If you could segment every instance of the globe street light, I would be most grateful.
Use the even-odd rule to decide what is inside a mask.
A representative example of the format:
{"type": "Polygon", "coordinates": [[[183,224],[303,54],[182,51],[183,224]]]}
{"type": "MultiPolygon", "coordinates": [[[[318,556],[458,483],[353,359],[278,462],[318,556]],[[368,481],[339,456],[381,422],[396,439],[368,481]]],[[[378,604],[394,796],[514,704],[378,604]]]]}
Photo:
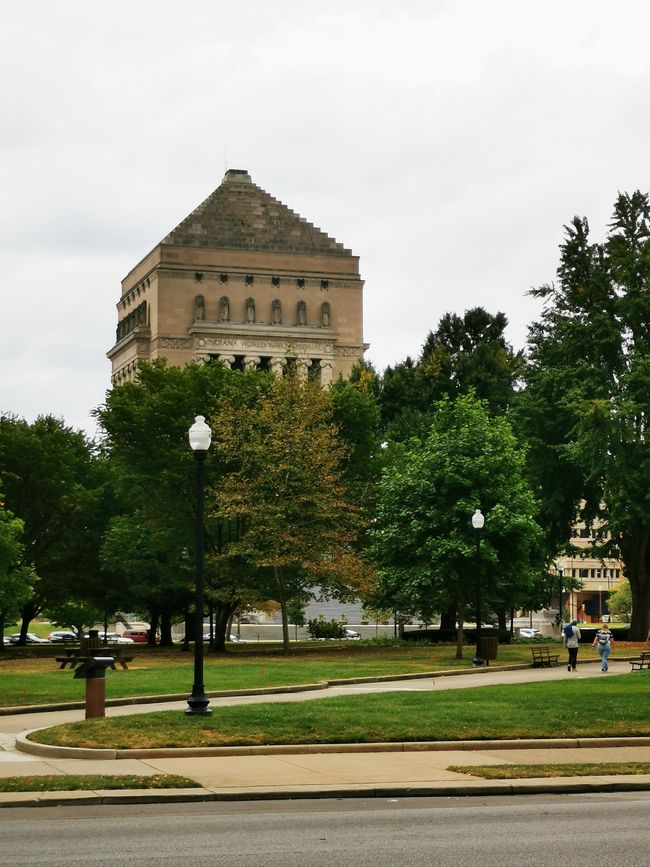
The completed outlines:
{"type": "Polygon", "coordinates": [[[481,589],[480,566],[480,551],[481,533],[484,527],[485,519],[479,508],[475,510],[471,520],[473,528],[475,532],[476,546],[476,562],[475,566],[476,570],[476,653],[472,663],[476,666],[481,666],[485,664],[485,660],[480,656],[481,626],[481,589]]]}
{"type": "Polygon", "coordinates": [[[211,441],[211,429],[205,422],[205,417],[198,415],[189,431],[189,442],[196,461],[196,563],[194,641],[194,679],[191,696],[187,699],[188,707],[185,711],[186,715],[196,715],[209,716],[213,712],[208,706],[209,700],[205,693],[203,679],[203,621],[204,603],[203,599],[204,585],[204,464],[211,441]]]}

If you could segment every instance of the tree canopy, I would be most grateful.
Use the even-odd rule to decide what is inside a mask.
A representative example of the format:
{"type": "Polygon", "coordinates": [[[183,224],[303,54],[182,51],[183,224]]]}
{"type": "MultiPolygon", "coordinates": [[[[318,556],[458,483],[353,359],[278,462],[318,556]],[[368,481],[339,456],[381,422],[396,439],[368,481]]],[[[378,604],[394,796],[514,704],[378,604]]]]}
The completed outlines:
{"type": "Polygon", "coordinates": [[[225,469],[219,485],[212,490],[211,507],[213,517],[239,528],[239,533],[224,545],[221,552],[221,561],[243,562],[262,584],[271,580],[267,593],[281,604],[285,650],[289,645],[287,609],[292,599],[304,597],[306,591],[315,585],[338,595],[361,590],[366,571],[353,546],[359,526],[359,509],[347,500],[344,476],[350,452],[333,423],[334,410],[332,395],[318,386],[290,376],[273,382],[268,391],[252,406],[242,406],[230,400],[222,401],[211,419],[216,452],[225,469]]]}
{"type": "Polygon", "coordinates": [[[521,410],[531,443],[530,468],[543,505],[542,519],[548,536],[557,546],[568,543],[571,526],[579,515],[589,524],[597,517],[599,548],[603,555],[621,556],[630,584],[633,602],[631,637],[644,640],[650,626],[650,513],[650,449],[647,426],[650,410],[650,210],[648,194],[619,194],[604,243],[592,242],[587,218],[575,217],[565,229],[556,284],[547,284],[532,293],[545,301],[544,313],[530,328],[529,362],[521,410]]]}
{"type": "Polygon", "coordinates": [[[478,569],[484,597],[493,609],[498,606],[512,607],[530,597],[532,589],[544,569],[539,527],[535,519],[537,506],[524,478],[525,453],[518,445],[508,422],[502,417],[492,417],[486,404],[471,393],[452,399],[446,398],[435,405],[432,425],[427,438],[392,447],[380,485],[378,512],[372,535],[372,552],[379,566],[382,592],[377,603],[419,611],[425,620],[452,604],[457,613],[460,633],[468,603],[474,598],[478,569]],[[471,526],[471,516],[478,507],[486,515],[479,562],[475,554],[476,533],[471,526]]]}

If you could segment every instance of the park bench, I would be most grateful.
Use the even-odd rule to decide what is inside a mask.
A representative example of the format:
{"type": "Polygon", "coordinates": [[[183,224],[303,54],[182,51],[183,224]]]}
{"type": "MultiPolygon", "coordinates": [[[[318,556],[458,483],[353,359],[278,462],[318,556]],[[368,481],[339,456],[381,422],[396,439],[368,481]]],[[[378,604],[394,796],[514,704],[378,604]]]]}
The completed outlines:
{"type": "MultiPolygon", "coordinates": [[[[72,670],[89,656],[85,650],[83,654],[79,648],[71,648],[65,650],[65,656],[57,657],[55,661],[59,663],[59,669],[65,669],[68,665],[72,670]]],[[[110,649],[106,649],[106,655],[113,657],[114,659],[111,669],[116,670],[116,664],[119,664],[123,670],[128,670],[128,663],[132,662],[134,657],[124,655],[122,648],[118,646],[111,646],[110,649]]]]}
{"type": "Polygon", "coordinates": [[[559,663],[559,654],[551,654],[548,647],[545,646],[541,647],[530,647],[533,661],[533,667],[548,667],[557,666],[559,663]]]}
{"type": "Polygon", "coordinates": [[[639,670],[646,669],[650,669],[650,651],[642,651],[640,655],[640,659],[631,661],[631,670],[633,671],[637,669],[639,670]]]}

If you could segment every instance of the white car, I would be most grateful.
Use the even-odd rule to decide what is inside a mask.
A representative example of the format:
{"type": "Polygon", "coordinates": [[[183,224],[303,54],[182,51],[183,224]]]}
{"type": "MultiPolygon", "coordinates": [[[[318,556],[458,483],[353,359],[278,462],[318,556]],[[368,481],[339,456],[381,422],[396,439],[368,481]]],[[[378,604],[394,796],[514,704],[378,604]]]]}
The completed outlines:
{"type": "Polygon", "coordinates": [[[53,643],[71,643],[78,642],[78,639],[77,635],[70,631],[54,631],[49,634],[49,641],[53,643]]]}
{"type": "Polygon", "coordinates": [[[532,638],[541,637],[542,635],[541,631],[536,629],[530,628],[521,628],[519,631],[520,638],[532,638]]]}
{"type": "MultiPolygon", "coordinates": [[[[99,631],[98,638],[101,643],[104,643],[104,635],[105,637],[106,644],[133,644],[134,640],[126,636],[123,636],[117,633],[99,631]]],[[[85,633],[83,638],[90,638],[89,634],[85,633]]]]}
{"type": "MultiPolygon", "coordinates": [[[[106,632],[106,644],[117,644],[121,645],[126,644],[133,644],[134,642],[132,638],[115,633],[106,632]]],[[[100,631],[99,637],[102,642],[104,641],[104,633],[100,631]]]]}
{"type": "Polygon", "coordinates": [[[345,638],[351,640],[361,640],[361,634],[353,630],[345,628],[345,638]]]}
{"type": "MultiPolygon", "coordinates": [[[[49,643],[49,640],[45,638],[42,638],[32,633],[28,632],[26,635],[26,640],[27,644],[38,644],[49,643]]],[[[9,643],[16,644],[20,641],[20,633],[11,634],[7,639],[9,643]]]]}

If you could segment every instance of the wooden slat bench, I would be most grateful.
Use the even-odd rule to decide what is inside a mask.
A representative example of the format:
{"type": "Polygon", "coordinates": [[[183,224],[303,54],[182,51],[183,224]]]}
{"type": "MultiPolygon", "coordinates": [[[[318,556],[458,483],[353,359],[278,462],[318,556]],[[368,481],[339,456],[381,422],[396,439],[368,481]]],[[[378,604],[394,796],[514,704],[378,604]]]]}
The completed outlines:
{"type": "Polygon", "coordinates": [[[541,647],[532,647],[530,648],[533,660],[533,667],[550,667],[559,665],[559,654],[551,654],[548,647],[545,646],[541,647]]]}
{"type": "Polygon", "coordinates": [[[640,659],[631,661],[631,670],[634,671],[635,670],[650,669],[650,651],[642,651],[640,655],[640,659]]]}

